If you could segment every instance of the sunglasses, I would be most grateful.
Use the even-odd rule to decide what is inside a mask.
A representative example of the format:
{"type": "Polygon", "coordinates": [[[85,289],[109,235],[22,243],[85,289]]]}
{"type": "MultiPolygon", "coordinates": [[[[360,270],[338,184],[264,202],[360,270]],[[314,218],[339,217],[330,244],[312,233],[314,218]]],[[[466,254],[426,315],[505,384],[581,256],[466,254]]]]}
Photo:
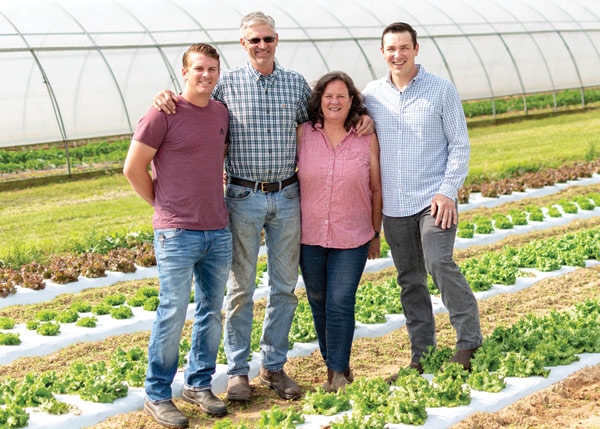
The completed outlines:
{"type": "Polygon", "coordinates": [[[250,44],[255,45],[259,44],[261,41],[261,40],[268,44],[272,43],[276,41],[276,37],[274,36],[269,36],[262,38],[258,38],[246,39],[250,44]]]}

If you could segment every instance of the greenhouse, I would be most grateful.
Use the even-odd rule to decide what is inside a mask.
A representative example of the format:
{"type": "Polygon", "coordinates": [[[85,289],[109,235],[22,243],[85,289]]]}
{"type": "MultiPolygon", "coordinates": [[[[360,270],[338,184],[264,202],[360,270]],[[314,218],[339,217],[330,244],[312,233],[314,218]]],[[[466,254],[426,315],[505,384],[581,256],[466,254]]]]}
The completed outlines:
{"type": "Polygon", "coordinates": [[[79,0],[30,0],[18,1],[0,0],[0,53],[2,61],[0,91],[2,106],[0,147],[4,147],[130,134],[148,107],[152,96],[162,89],[181,90],[181,55],[191,43],[204,42],[214,44],[221,52],[223,69],[238,66],[246,61],[245,53],[239,44],[239,21],[244,14],[259,9],[275,18],[280,39],[277,55],[278,64],[301,72],[310,83],[327,71],[342,70],[350,74],[361,89],[369,81],[384,75],[387,69],[379,51],[381,30],[391,21],[411,22],[419,34],[420,50],[418,60],[427,70],[453,81],[463,100],[490,99],[503,96],[577,89],[581,90],[581,103],[585,105],[584,88],[600,86],[600,0],[542,1],[459,0],[410,2],[389,0],[366,3],[355,0],[305,1],[242,1],[227,0],[216,3],[199,0],[100,0],[92,3],[79,0]]]}

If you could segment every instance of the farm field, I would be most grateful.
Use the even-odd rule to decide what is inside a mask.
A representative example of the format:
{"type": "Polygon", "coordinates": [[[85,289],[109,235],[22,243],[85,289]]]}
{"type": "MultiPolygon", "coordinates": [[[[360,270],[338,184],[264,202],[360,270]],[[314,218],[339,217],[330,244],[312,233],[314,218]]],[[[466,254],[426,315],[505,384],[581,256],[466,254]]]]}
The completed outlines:
{"type": "MultiPolygon", "coordinates": [[[[114,258],[134,260],[133,254],[118,253],[149,239],[151,209],[132,192],[124,178],[118,175],[0,193],[0,256],[14,271],[0,271],[0,292],[7,291],[7,296],[0,297],[0,340],[12,345],[0,345],[0,428],[4,409],[14,413],[22,423],[24,414],[14,408],[38,405],[55,413],[69,411],[63,416],[48,415],[28,408],[30,427],[63,428],[90,426],[97,428],[160,428],[140,409],[145,355],[158,285],[154,268],[125,266],[120,273],[114,258]],[[17,287],[15,293],[3,285],[25,265],[37,261],[55,271],[59,254],[68,266],[82,251],[93,255],[96,269],[107,277],[84,274],[80,266],[58,283],[46,277],[46,287],[39,290],[17,287]],[[33,373],[47,384],[48,396],[22,396],[19,404],[12,403],[10,386],[33,373]],[[87,377],[111,380],[110,385],[83,386],[87,377]],[[140,236],[127,235],[131,231],[142,231],[140,236]],[[88,419],[98,409],[101,417],[88,419]]],[[[600,176],[594,176],[493,199],[475,196],[468,206],[460,205],[461,221],[473,224],[473,237],[457,239],[455,257],[478,296],[483,334],[490,339],[502,331],[534,319],[542,326],[567,314],[583,314],[585,321],[571,322],[594,332],[600,325],[600,264],[600,176]],[[487,218],[493,231],[479,233],[476,226],[487,218]]],[[[598,423],[597,388],[600,384],[600,345],[592,333],[586,338],[557,340],[566,347],[559,356],[541,346],[541,356],[526,355],[524,368],[505,359],[516,350],[506,350],[500,368],[489,368],[480,375],[493,384],[496,372],[506,375],[507,388],[498,393],[481,392],[473,387],[457,395],[463,406],[442,409],[432,398],[428,398],[426,427],[444,427],[462,420],[456,427],[527,427],[560,420],[561,426],[595,427],[598,423]],[[540,389],[524,385],[546,386],[578,369],[573,355],[583,353],[580,358],[597,366],[579,371],[552,386],[524,398],[519,397],[540,389]],[[508,407],[489,413],[480,413],[476,405],[495,396],[508,398],[508,407]],[[445,415],[457,415],[450,423],[439,426],[445,415]],[[470,396],[474,405],[466,405],[470,396]]],[[[390,256],[370,263],[362,279],[357,306],[357,326],[351,364],[358,386],[372,386],[376,377],[387,377],[409,362],[409,349],[393,266],[390,256]]],[[[253,379],[254,401],[246,406],[229,402],[229,420],[210,418],[179,399],[175,401],[190,419],[191,427],[254,427],[275,404],[284,412],[305,413],[305,427],[313,427],[342,417],[314,416],[315,388],[325,381],[324,365],[318,353],[306,298],[300,281],[298,292],[300,302],[291,336],[294,343],[286,369],[308,395],[298,402],[284,401],[253,379]]],[[[588,112],[475,130],[472,167],[494,178],[530,165],[509,163],[528,151],[516,146],[502,156],[508,162],[486,164],[475,156],[477,139],[489,140],[491,147],[502,145],[491,131],[505,132],[542,155],[537,166],[557,167],[570,162],[587,160],[597,136],[583,134],[583,140],[567,142],[550,139],[542,150],[538,136],[588,129],[600,128],[597,118],[588,112]]],[[[437,292],[432,285],[439,353],[454,344],[454,333],[437,292]]],[[[257,279],[255,319],[258,334],[264,311],[267,275],[257,279]]],[[[411,415],[414,425],[420,412],[409,413],[404,402],[388,418],[411,415]]],[[[215,390],[222,393],[226,379],[222,365],[215,376],[215,390]]],[[[185,322],[184,337],[189,337],[192,322],[185,322]]],[[[190,344],[180,344],[182,361],[190,344]]],[[[467,382],[467,374],[456,374],[457,380],[467,382]]],[[[256,355],[250,365],[256,373],[258,361],[256,355]]],[[[421,383],[407,375],[407,383],[421,383]]],[[[556,327],[557,332],[578,330],[556,327]]]]}

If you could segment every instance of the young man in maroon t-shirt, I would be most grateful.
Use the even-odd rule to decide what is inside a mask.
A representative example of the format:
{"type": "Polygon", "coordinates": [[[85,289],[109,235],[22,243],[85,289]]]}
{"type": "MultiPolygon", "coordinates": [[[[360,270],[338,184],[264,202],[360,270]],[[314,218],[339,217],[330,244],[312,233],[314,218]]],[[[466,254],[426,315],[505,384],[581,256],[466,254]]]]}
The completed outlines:
{"type": "Polygon", "coordinates": [[[199,405],[207,414],[224,415],[227,411],[225,404],[212,393],[211,385],[222,328],[221,313],[225,288],[232,259],[232,241],[224,199],[222,174],[229,120],[227,109],[219,102],[209,98],[218,80],[220,71],[219,55],[214,47],[202,43],[193,45],[184,53],[182,74],[186,84],[183,93],[179,96],[178,115],[168,115],[150,108],[138,124],[124,166],[124,173],[136,192],[153,207],[154,244],[159,273],[160,301],[148,348],[148,369],[145,384],[146,398],[144,408],[157,422],[169,427],[187,427],[188,419],[172,402],[171,384],[177,370],[179,353],[179,343],[190,297],[192,281],[194,287],[195,311],[188,366],[185,375],[185,384],[182,396],[185,401],[199,405]],[[148,164],[152,164],[152,177],[148,171],[148,164]]]}

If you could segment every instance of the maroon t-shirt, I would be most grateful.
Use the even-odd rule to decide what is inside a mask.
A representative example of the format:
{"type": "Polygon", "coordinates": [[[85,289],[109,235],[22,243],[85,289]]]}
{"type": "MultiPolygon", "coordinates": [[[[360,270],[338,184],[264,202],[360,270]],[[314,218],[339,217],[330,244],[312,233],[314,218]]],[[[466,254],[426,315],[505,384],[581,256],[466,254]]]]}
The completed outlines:
{"type": "Polygon", "coordinates": [[[224,201],[223,178],[224,145],[229,123],[228,110],[219,102],[211,99],[206,107],[199,107],[188,102],[180,95],[176,115],[167,115],[152,108],[140,120],[132,138],[157,150],[151,165],[154,182],[155,203],[153,221],[154,228],[181,228],[195,230],[212,230],[224,228],[228,223],[227,209],[224,201]]]}

